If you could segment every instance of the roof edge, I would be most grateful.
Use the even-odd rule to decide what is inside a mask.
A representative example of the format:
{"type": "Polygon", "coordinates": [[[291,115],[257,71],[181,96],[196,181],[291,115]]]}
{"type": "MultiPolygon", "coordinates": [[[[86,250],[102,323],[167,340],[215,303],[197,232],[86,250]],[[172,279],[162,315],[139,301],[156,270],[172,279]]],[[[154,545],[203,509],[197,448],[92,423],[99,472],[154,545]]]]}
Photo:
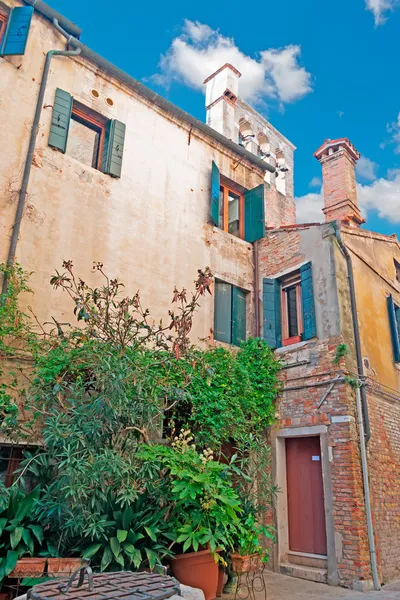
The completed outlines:
{"type": "Polygon", "coordinates": [[[82,29],[80,28],[74,23],[56,11],[44,2],[41,0],[23,0],[27,5],[31,6],[41,14],[50,20],[57,19],[61,27],[67,31],[71,35],[79,39],[82,33],[82,29]]]}
{"type": "Polygon", "coordinates": [[[163,110],[175,116],[179,119],[189,124],[223,145],[252,164],[264,171],[276,172],[272,166],[231,140],[227,138],[209,126],[178,107],[166,99],[150,89],[95,52],[78,40],[72,38],[69,42],[69,44],[81,50],[81,55],[93,62],[102,69],[118,79],[140,95],[163,110]]]}
{"type": "Polygon", "coordinates": [[[60,25],[69,34],[74,36],[67,40],[69,45],[81,49],[81,57],[82,55],[105,71],[118,79],[140,95],[163,110],[194,127],[263,171],[269,171],[275,174],[275,169],[270,165],[238,144],[224,136],[209,126],[178,107],[155,92],[154,92],[103,57],[99,55],[81,42],[78,38],[82,32],[80,28],[47,5],[41,0],[22,0],[27,4],[52,21],[53,19],[57,19],[60,25]]]}

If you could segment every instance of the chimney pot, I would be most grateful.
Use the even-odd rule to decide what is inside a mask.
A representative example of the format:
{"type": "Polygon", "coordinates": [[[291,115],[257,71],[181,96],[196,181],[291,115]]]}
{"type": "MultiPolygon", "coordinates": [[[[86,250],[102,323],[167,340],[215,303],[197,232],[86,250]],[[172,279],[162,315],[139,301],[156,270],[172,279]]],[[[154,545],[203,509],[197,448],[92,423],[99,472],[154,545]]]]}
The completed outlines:
{"type": "Polygon", "coordinates": [[[237,125],[235,123],[235,111],[234,107],[238,94],[238,81],[242,74],[228,62],[219,69],[205,80],[206,88],[206,122],[214,129],[228,138],[237,141],[239,134],[237,125]]]}
{"type": "Polygon", "coordinates": [[[336,220],[340,220],[347,224],[358,227],[365,222],[361,215],[358,204],[357,195],[355,171],[355,167],[360,155],[351,142],[346,137],[334,140],[327,139],[314,155],[322,166],[323,182],[324,206],[323,210],[326,222],[336,220]]]}

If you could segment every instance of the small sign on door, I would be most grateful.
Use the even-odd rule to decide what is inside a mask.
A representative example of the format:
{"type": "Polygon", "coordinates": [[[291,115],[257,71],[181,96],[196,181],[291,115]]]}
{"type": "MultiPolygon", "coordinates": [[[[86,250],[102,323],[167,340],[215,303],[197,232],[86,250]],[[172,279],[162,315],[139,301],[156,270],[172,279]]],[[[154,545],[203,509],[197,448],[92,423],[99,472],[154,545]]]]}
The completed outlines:
{"type": "Polygon", "coordinates": [[[312,456],[312,461],[320,461],[320,456],[312,456]]]}

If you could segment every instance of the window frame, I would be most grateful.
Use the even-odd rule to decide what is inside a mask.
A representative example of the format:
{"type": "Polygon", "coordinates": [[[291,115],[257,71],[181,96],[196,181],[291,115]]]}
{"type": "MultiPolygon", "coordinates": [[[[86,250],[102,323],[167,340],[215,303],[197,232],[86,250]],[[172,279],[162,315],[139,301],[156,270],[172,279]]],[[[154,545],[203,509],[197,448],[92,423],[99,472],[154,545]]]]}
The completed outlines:
{"type": "Polygon", "coordinates": [[[237,339],[234,340],[234,325],[236,317],[233,312],[233,304],[234,288],[244,293],[245,297],[245,310],[244,314],[245,326],[245,340],[247,340],[247,303],[248,291],[236,285],[218,278],[214,279],[214,314],[213,337],[214,341],[231,345],[236,347],[240,347],[241,342],[237,343],[237,339]],[[219,339],[216,336],[215,320],[216,314],[216,301],[217,297],[216,288],[219,283],[230,287],[230,305],[231,309],[230,313],[229,336],[229,341],[219,339]]]}
{"type": "Polygon", "coordinates": [[[0,12],[0,47],[7,27],[8,17],[7,15],[2,12],[0,12]]]}
{"type": "Polygon", "coordinates": [[[16,445],[4,444],[0,444],[0,450],[9,449],[10,453],[9,458],[4,459],[8,461],[7,468],[4,472],[4,484],[7,488],[11,487],[14,482],[17,475],[15,472],[18,468],[23,457],[23,447],[16,445]]]}
{"type": "Polygon", "coordinates": [[[394,260],[395,276],[395,280],[400,284],[400,264],[396,259],[392,259],[394,260]]]}
{"type": "MultiPolygon", "coordinates": [[[[103,155],[105,138],[108,119],[97,113],[95,113],[89,108],[74,100],[73,101],[70,121],[76,117],[76,121],[92,130],[97,131],[100,135],[97,155],[96,166],[84,164],[89,167],[99,171],[101,171],[101,167],[103,155]]],[[[69,130],[67,140],[67,146],[71,133],[69,130]]],[[[67,157],[75,158],[69,154],[66,150],[67,157]]]]}
{"type": "Polygon", "coordinates": [[[240,239],[244,239],[244,211],[245,207],[244,200],[244,194],[236,188],[231,185],[226,184],[224,181],[220,181],[220,194],[222,188],[222,207],[220,205],[220,215],[221,213],[221,207],[222,209],[222,216],[223,220],[222,225],[218,228],[240,239]],[[231,192],[239,197],[239,235],[237,235],[230,233],[228,228],[229,226],[228,220],[229,216],[229,212],[228,208],[229,204],[228,196],[230,191],[231,192]]]}
{"type": "Polygon", "coordinates": [[[304,331],[301,287],[301,272],[296,270],[288,275],[279,279],[281,300],[281,322],[282,342],[282,346],[287,346],[301,342],[304,331]],[[286,290],[293,287],[294,285],[296,289],[296,304],[297,320],[298,336],[289,336],[288,294],[286,290]]]}

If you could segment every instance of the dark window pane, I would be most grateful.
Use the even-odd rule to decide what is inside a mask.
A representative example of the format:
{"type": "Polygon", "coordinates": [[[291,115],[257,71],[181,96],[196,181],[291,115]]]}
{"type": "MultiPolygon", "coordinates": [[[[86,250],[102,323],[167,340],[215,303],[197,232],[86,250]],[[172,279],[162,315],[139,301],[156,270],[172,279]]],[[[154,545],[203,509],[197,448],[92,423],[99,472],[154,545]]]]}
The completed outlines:
{"type": "Polygon", "coordinates": [[[22,457],[22,452],[20,448],[10,447],[5,446],[0,448],[0,479],[5,485],[7,487],[11,486],[15,478],[14,472],[18,469],[20,461],[22,457]]]}
{"type": "Polygon", "coordinates": [[[240,219],[240,196],[229,190],[228,197],[228,231],[233,235],[239,237],[240,233],[240,229],[239,225],[240,219]]]}
{"type": "Polygon", "coordinates": [[[396,280],[400,283],[400,263],[399,263],[395,260],[394,260],[396,276],[396,280]]]}
{"type": "Polygon", "coordinates": [[[297,301],[296,286],[292,286],[286,289],[287,300],[288,322],[288,331],[289,337],[298,336],[298,329],[297,306],[297,301]]]}

